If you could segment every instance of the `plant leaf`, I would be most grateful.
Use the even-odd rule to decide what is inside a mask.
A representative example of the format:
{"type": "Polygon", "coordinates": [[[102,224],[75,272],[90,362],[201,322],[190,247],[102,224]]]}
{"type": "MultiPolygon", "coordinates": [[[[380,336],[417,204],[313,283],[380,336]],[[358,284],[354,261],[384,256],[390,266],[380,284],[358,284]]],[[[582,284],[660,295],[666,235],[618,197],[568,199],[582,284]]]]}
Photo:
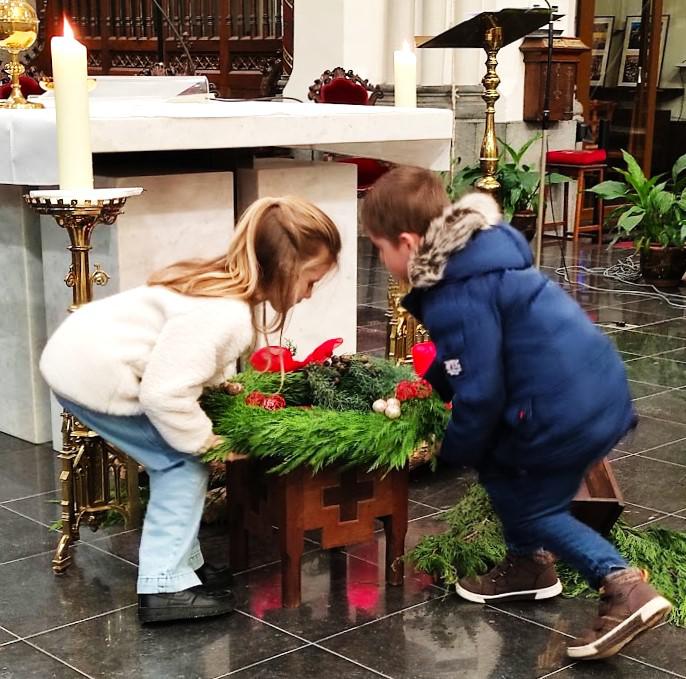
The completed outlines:
{"type": "Polygon", "coordinates": [[[631,213],[637,208],[632,208],[621,215],[617,222],[617,226],[627,233],[631,233],[636,226],[642,221],[646,213],[642,210],[631,213]]]}
{"type": "Polygon", "coordinates": [[[596,185],[588,190],[589,191],[597,194],[605,199],[613,199],[623,197],[626,195],[629,188],[625,183],[617,181],[609,180],[596,185]]]}
{"type": "Polygon", "coordinates": [[[627,165],[629,182],[640,196],[643,201],[647,196],[646,177],[635,159],[630,153],[622,149],[623,158],[627,165]]]}
{"type": "Polygon", "coordinates": [[[674,164],[672,170],[672,178],[673,182],[676,182],[679,176],[686,168],[686,153],[677,159],[674,164]]]}

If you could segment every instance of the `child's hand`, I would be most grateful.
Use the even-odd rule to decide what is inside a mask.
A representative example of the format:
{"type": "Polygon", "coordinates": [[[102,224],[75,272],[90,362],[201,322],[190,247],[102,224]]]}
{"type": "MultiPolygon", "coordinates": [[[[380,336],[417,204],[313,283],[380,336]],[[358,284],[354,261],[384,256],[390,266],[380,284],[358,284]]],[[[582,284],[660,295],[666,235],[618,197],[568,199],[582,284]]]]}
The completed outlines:
{"type": "Polygon", "coordinates": [[[248,459],[248,455],[237,453],[232,453],[229,453],[225,459],[226,462],[232,462],[240,460],[248,459]]]}

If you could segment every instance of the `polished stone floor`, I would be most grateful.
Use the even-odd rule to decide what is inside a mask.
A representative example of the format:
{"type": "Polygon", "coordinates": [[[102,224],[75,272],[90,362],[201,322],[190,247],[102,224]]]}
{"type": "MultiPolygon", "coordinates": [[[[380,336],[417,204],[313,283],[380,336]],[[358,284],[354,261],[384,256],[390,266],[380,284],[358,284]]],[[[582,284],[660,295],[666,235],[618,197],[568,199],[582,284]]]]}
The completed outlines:
{"type": "MultiPolygon", "coordinates": [[[[596,664],[571,663],[564,656],[565,643],[595,610],[591,601],[557,599],[546,603],[481,606],[466,603],[420,574],[409,572],[403,587],[385,587],[383,569],[383,538],[345,551],[326,552],[310,541],[303,560],[303,605],[295,611],[280,608],[279,571],[273,544],[260,545],[253,553],[251,569],[236,576],[237,611],[232,617],[144,629],[137,624],[135,585],[138,533],[113,526],[92,534],[85,528],[71,569],[59,578],[51,573],[50,562],[57,535],[48,528],[57,517],[57,460],[48,446],[34,446],[0,435],[0,678],[50,677],[193,678],[244,677],[459,678],[629,678],[686,677],[686,631],[665,625],[638,640],[616,659],[596,664]]],[[[629,287],[576,273],[566,286],[623,352],[642,422],[633,436],[618,444],[611,461],[627,502],[624,518],[634,525],[660,525],[686,531],[686,313],[660,301],[618,294],[629,287]],[[597,293],[578,285],[585,280],[606,289],[597,293]]],[[[424,535],[441,530],[440,513],[460,499],[471,477],[464,472],[440,468],[435,474],[420,469],[412,479],[408,547],[412,546],[424,535]]],[[[384,339],[385,277],[365,240],[360,241],[360,350],[383,352],[384,339]]],[[[567,264],[606,265],[627,253],[584,246],[577,252],[567,248],[567,264]]],[[[226,561],[227,544],[222,529],[203,531],[205,554],[213,562],[226,561]]],[[[545,247],[545,271],[553,278],[561,257],[558,246],[545,247]]]]}

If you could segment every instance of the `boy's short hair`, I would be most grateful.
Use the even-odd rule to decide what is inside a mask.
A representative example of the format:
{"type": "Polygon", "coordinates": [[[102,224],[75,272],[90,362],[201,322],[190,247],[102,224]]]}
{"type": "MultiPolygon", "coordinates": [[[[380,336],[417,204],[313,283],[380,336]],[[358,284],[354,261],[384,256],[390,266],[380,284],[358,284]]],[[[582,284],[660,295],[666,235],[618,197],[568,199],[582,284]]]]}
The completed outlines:
{"type": "Polygon", "coordinates": [[[404,232],[415,233],[424,236],[432,220],[440,216],[450,201],[440,176],[435,172],[418,167],[400,166],[389,171],[376,181],[363,202],[361,217],[364,229],[372,236],[384,238],[392,243],[397,243],[399,235],[404,232]]]}

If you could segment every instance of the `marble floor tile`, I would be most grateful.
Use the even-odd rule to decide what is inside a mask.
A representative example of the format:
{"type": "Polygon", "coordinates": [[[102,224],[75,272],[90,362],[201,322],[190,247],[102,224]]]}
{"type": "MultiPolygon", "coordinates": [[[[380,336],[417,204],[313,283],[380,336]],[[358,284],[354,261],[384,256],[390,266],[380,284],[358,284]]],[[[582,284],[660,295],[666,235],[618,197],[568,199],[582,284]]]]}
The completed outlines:
{"type": "MultiPolygon", "coordinates": [[[[638,426],[621,441],[617,443],[615,447],[620,450],[632,453],[642,452],[652,448],[686,438],[686,424],[658,419],[643,414],[639,417],[638,426]]],[[[642,398],[636,405],[643,402],[642,398]]]]}
{"type": "Polygon", "coordinates": [[[338,677],[348,679],[373,679],[383,676],[350,660],[345,659],[316,646],[308,646],[300,650],[280,656],[274,659],[239,672],[235,676],[241,679],[313,679],[320,679],[324,677],[338,677]]]}
{"type": "Polygon", "coordinates": [[[4,450],[0,448],[0,459],[2,463],[2,474],[0,474],[0,502],[18,499],[46,491],[55,490],[58,486],[59,462],[53,450],[48,446],[32,446],[28,448],[4,450]]]}
{"type": "Polygon", "coordinates": [[[0,647],[0,677],[11,679],[20,679],[34,677],[57,679],[75,679],[89,676],[74,669],[42,652],[25,642],[19,642],[0,647]]]}
{"type": "Polygon", "coordinates": [[[88,548],[86,544],[75,547],[74,562],[64,575],[56,577],[51,568],[52,553],[32,557],[0,565],[0,580],[3,584],[0,594],[0,626],[20,636],[32,634],[136,603],[137,599],[135,592],[136,568],[112,556],[88,548]]]}
{"type": "Polygon", "coordinates": [[[302,557],[302,605],[296,609],[282,609],[280,566],[275,564],[239,575],[235,578],[235,592],[239,609],[291,633],[312,641],[370,621],[438,596],[442,592],[432,585],[429,576],[409,574],[401,586],[387,586],[383,568],[336,550],[310,552],[302,557]]]}
{"type": "Polygon", "coordinates": [[[680,338],[629,330],[624,330],[611,333],[608,335],[619,350],[641,355],[646,356],[681,348],[686,345],[686,341],[680,338]]]}
{"type": "Polygon", "coordinates": [[[624,496],[625,501],[665,512],[673,512],[680,511],[684,506],[686,495],[686,468],[668,464],[660,461],[650,460],[637,455],[615,461],[611,464],[618,482],[624,496]]]}
{"type": "Polygon", "coordinates": [[[568,664],[565,653],[567,639],[562,635],[517,619],[496,610],[464,602],[454,595],[450,595],[323,641],[322,645],[354,659],[362,664],[394,678],[433,679],[459,677],[467,679],[481,679],[485,677],[506,677],[510,679],[538,677],[561,668],[568,664]]]}
{"type": "Polygon", "coordinates": [[[627,375],[630,380],[666,387],[681,387],[686,385],[686,364],[660,357],[646,357],[630,361],[626,364],[627,375]]]}
{"type": "Polygon", "coordinates": [[[304,645],[298,639],[239,613],[206,620],[143,626],[137,621],[137,609],[133,607],[91,619],[80,623],[30,638],[33,644],[57,656],[91,676],[127,679],[134,677],[211,679],[304,645]]]}
{"type": "Polygon", "coordinates": [[[640,414],[683,424],[686,424],[686,389],[676,389],[665,393],[661,393],[641,399],[635,402],[636,409],[640,414]]]}

